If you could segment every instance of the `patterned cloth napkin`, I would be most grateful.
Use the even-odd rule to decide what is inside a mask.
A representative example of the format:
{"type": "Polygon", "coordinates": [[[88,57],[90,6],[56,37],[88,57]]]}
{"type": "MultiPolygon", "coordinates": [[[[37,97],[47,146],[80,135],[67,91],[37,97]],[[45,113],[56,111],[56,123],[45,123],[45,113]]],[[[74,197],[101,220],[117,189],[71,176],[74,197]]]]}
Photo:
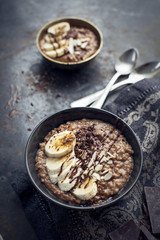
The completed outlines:
{"type": "Polygon", "coordinates": [[[96,210],[88,211],[81,211],[66,209],[52,203],[47,200],[34,188],[25,172],[16,174],[15,175],[14,183],[12,185],[19,196],[23,205],[26,216],[32,225],[40,240],[60,240],[58,239],[67,240],[109,240],[108,233],[116,229],[122,224],[130,219],[134,219],[138,224],[142,222],[145,223],[149,230],[151,230],[148,217],[145,211],[145,207],[144,186],[160,186],[160,127],[160,80],[156,79],[147,79],[121,90],[120,94],[114,102],[104,108],[116,114],[128,123],[134,130],[141,144],[144,156],[144,161],[142,173],[138,181],[132,190],[123,198],[119,202],[112,206],[96,210]]]}

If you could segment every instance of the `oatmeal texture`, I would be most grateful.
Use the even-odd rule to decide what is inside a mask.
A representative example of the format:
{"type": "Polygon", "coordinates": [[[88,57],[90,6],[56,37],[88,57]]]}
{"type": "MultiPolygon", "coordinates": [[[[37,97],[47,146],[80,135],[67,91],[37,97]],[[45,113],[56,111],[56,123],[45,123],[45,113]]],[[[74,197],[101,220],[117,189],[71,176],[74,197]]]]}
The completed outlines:
{"type": "Polygon", "coordinates": [[[82,119],[82,120],[71,121],[61,125],[59,127],[54,129],[45,137],[44,142],[40,143],[36,158],[36,168],[41,179],[41,180],[49,190],[52,193],[62,200],[67,202],[74,203],[82,205],[93,205],[98,203],[111,197],[120,191],[129,179],[133,166],[133,151],[131,147],[127,142],[125,138],[120,131],[110,124],[97,120],[82,119]],[[53,184],[51,181],[46,168],[46,162],[45,145],[54,134],[65,131],[66,130],[71,131],[75,134],[76,138],[76,144],[74,149],[76,156],[79,160],[82,170],[87,172],[86,177],[83,173],[83,179],[79,177],[79,182],[82,183],[89,175],[95,179],[97,186],[97,193],[94,197],[89,200],[85,201],[78,198],[73,194],[74,188],[69,191],[61,191],[57,184],[53,184]],[[95,159],[91,165],[91,159],[95,159]]]}

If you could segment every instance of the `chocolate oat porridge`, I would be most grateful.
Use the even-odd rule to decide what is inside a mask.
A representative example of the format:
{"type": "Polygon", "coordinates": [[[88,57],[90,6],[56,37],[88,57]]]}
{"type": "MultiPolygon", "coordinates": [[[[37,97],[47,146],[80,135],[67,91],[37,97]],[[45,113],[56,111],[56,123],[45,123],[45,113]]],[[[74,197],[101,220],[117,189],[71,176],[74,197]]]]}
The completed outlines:
{"type": "Polygon", "coordinates": [[[40,47],[41,49],[47,56],[52,58],[61,62],[78,62],[88,58],[89,57],[95,53],[98,48],[98,41],[95,34],[90,30],[86,28],[79,28],[75,26],[69,26],[71,25],[67,22],[62,22],[57,24],[56,24],[48,28],[41,41],[40,42],[40,47]]]}
{"type": "Polygon", "coordinates": [[[44,139],[44,142],[40,143],[36,158],[36,168],[41,179],[41,180],[49,190],[52,193],[62,200],[67,202],[85,205],[96,204],[111,197],[120,191],[129,179],[133,166],[133,150],[126,140],[122,133],[113,126],[107,123],[97,120],[82,119],[82,120],[71,121],[61,125],[57,128],[53,129],[44,139]]]}

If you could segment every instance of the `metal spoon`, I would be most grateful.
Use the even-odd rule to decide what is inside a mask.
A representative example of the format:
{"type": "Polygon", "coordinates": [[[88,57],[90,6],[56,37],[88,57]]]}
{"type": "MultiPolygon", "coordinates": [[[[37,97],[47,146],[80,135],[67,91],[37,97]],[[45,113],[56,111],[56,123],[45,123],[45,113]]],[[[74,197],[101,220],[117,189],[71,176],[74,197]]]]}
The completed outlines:
{"type": "MultiPolygon", "coordinates": [[[[118,83],[113,85],[110,91],[110,92],[117,89],[118,88],[128,84],[132,84],[137,82],[145,78],[151,78],[155,76],[159,71],[160,73],[160,62],[158,61],[152,61],[154,62],[149,62],[136,68],[129,76],[129,78],[118,83]]],[[[83,107],[87,106],[93,102],[99,97],[100,97],[104,90],[104,89],[101,90],[87,96],[72,102],[71,105],[71,107],[83,107]]]]}
{"type": "Polygon", "coordinates": [[[138,54],[138,53],[137,49],[133,48],[132,48],[123,53],[119,58],[115,65],[115,70],[117,71],[110,81],[109,82],[105,88],[104,91],[98,100],[91,105],[90,107],[100,108],[102,107],[107,96],[108,96],[109,92],[113,85],[116,81],[120,75],[127,75],[130,73],[131,73],[135,66],[138,54]]]}

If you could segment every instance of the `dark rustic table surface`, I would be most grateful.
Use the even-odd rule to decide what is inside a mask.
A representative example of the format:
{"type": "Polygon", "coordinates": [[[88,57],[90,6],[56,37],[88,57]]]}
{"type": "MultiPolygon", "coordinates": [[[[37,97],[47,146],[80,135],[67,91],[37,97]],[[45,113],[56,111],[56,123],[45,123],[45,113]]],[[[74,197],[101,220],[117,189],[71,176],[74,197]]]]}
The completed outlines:
{"type": "Polygon", "coordinates": [[[140,54],[137,65],[154,60],[160,60],[160,0],[134,0],[130,1],[126,0],[84,0],[70,0],[66,1],[62,0],[30,0],[26,1],[14,0],[1,0],[0,9],[0,26],[1,24],[0,39],[0,106],[1,111],[0,118],[0,181],[0,232],[5,240],[36,240],[37,238],[23,211],[21,204],[17,196],[14,192],[10,184],[14,177],[13,171],[17,169],[25,169],[24,157],[24,153],[26,142],[31,132],[38,123],[46,116],[50,114],[69,107],[72,101],[102,88],[107,83],[114,73],[114,64],[118,56],[124,51],[131,47],[135,47],[139,50],[140,54]],[[101,52],[92,63],[82,69],[74,71],[64,71],[56,69],[42,58],[36,47],[36,37],[37,33],[42,26],[53,19],[71,16],[81,17],[89,20],[96,24],[102,31],[104,38],[104,45],[101,52]]]}

